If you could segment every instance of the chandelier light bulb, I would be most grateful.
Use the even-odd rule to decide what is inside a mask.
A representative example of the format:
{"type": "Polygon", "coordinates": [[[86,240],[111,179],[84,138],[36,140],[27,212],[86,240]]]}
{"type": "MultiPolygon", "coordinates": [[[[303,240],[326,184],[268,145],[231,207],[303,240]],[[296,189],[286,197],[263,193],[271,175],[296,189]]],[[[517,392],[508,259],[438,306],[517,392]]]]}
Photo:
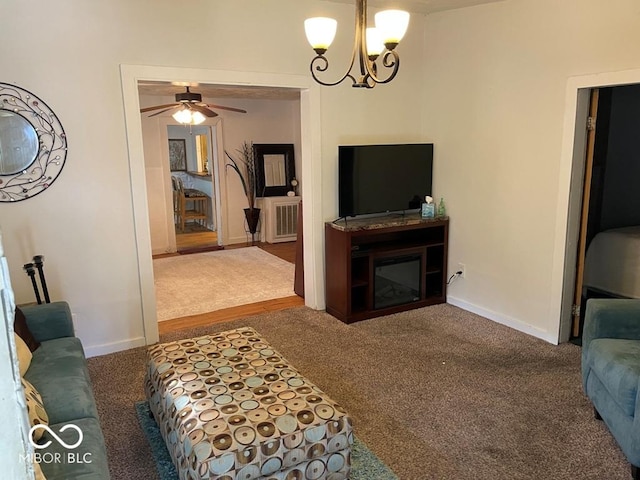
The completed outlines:
{"type": "Polygon", "coordinates": [[[385,47],[379,30],[375,28],[371,27],[366,29],[366,38],[367,54],[370,59],[375,60],[383,51],[385,47]]]}
{"type": "Polygon", "coordinates": [[[410,15],[408,12],[400,10],[385,10],[375,14],[375,23],[376,27],[380,32],[381,37],[384,44],[389,50],[393,50],[402,39],[407,31],[410,15]]]}
{"type": "Polygon", "coordinates": [[[340,84],[344,81],[350,81],[353,88],[372,88],[376,85],[390,83],[396,76],[399,69],[400,57],[395,48],[407,31],[410,16],[408,12],[397,10],[388,10],[380,12],[375,15],[375,28],[367,28],[367,0],[355,0],[355,33],[351,59],[346,71],[343,75],[332,81],[326,81],[322,78],[329,67],[329,59],[324,55],[334,39],[337,28],[337,20],[325,17],[307,18],[304,23],[306,36],[308,41],[316,53],[310,64],[311,77],[322,86],[335,86],[340,84]]]}
{"type": "Polygon", "coordinates": [[[334,40],[337,28],[337,22],[335,19],[324,17],[316,17],[312,18],[306,19],[304,23],[306,36],[308,41],[314,50],[320,55],[326,52],[329,47],[334,40]]]}

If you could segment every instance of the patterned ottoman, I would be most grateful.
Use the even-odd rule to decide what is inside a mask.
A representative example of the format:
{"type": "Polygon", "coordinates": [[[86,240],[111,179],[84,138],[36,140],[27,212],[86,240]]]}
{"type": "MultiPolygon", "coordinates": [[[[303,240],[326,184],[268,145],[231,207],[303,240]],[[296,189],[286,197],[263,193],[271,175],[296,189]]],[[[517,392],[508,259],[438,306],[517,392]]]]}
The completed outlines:
{"type": "Polygon", "coordinates": [[[307,380],[251,328],[241,328],[213,335],[155,345],[149,348],[145,388],[151,408],[181,479],[249,480],[254,479],[295,480],[319,479],[336,480],[348,479],[351,463],[350,450],[353,440],[351,420],[343,409],[307,380]]]}

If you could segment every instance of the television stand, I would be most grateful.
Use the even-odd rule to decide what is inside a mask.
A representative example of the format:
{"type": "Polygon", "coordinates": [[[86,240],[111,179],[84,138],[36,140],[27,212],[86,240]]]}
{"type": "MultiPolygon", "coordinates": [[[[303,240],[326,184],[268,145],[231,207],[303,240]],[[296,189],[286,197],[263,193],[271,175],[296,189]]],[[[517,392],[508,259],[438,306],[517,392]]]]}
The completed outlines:
{"type": "Polygon", "coordinates": [[[445,302],[446,297],[447,254],[449,217],[425,219],[414,213],[396,216],[343,220],[325,223],[326,301],[326,311],[342,321],[348,323],[445,302]]]}

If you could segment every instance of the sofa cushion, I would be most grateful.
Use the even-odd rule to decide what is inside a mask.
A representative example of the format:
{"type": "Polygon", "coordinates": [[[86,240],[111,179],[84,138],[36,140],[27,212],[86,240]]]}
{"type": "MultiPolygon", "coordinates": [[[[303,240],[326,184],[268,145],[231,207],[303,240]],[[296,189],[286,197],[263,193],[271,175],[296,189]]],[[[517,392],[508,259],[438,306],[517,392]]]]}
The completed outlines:
{"type": "MultiPolygon", "coordinates": [[[[31,383],[23,378],[21,380],[24,391],[29,421],[31,427],[39,424],[44,425],[48,425],[49,422],[47,413],[44,407],[41,396],[31,383]]],[[[32,436],[33,440],[37,441],[43,436],[43,429],[34,429],[32,436]]]]}
{"type": "Polygon", "coordinates": [[[52,442],[45,448],[36,451],[41,454],[40,465],[47,480],[97,480],[101,479],[108,480],[109,476],[104,438],[98,420],[91,418],[85,418],[49,426],[67,445],[75,445],[79,439],[78,431],[71,427],[61,432],[61,428],[68,424],[72,424],[79,428],[82,433],[82,441],[78,446],[72,449],[68,449],[55,439],[49,432],[45,432],[44,437],[37,443],[44,444],[48,441],[52,442]],[[57,453],[59,461],[54,461],[57,453]]]}
{"type": "Polygon", "coordinates": [[[30,368],[25,374],[25,378],[32,383],[41,394],[51,424],[70,421],[80,418],[91,417],[98,419],[98,415],[92,390],[83,350],[79,339],[75,337],[65,337],[41,342],[41,346],[34,352],[30,368]]]}
{"type": "Polygon", "coordinates": [[[24,314],[20,308],[16,306],[14,317],[14,330],[16,334],[22,338],[28,347],[31,352],[35,351],[40,345],[40,342],[37,341],[33,335],[27,324],[26,318],[24,314]]]}
{"type": "Polygon", "coordinates": [[[594,373],[624,413],[630,416],[634,416],[636,405],[636,399],[640,377],[640,342],[636,340],[601,338],[597,338],[590,343],[587,361],[594,373]]]}
{"type": "Polygon", "coordinates": [[[46,478],[43,473],[39,464],[40,463],[34,462],[34,468],[35,480],[46,480],[46,478]]]}
{"type": "Polygon", "coordinates": [[[30,365],[32,358],[32,354],[28,347],[22,338],[16,334],[14,334],[14,339],[16,347],[16,352],[18,357],[18,361],[20,376],[23,377],[30,365]]]}

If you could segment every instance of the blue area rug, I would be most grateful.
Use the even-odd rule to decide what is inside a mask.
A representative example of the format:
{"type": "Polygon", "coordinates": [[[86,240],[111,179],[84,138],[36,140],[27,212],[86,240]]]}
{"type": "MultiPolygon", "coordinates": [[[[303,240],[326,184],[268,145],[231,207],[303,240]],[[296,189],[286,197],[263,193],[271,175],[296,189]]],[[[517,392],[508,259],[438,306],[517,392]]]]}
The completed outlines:
{"type": "MultiPolygon", "coordinates": [[[[142,401],[135,404],[137,416],[142,429],[150,444],[157,470],[161,480],[178,480],[178,476],[157,424],[151,416],[148,402],[142,401]]],[[[398,480],[398,478],[382,461],[354,436],[354,441],[351,454],[352,466],[349,480],[398,480]]]]}

